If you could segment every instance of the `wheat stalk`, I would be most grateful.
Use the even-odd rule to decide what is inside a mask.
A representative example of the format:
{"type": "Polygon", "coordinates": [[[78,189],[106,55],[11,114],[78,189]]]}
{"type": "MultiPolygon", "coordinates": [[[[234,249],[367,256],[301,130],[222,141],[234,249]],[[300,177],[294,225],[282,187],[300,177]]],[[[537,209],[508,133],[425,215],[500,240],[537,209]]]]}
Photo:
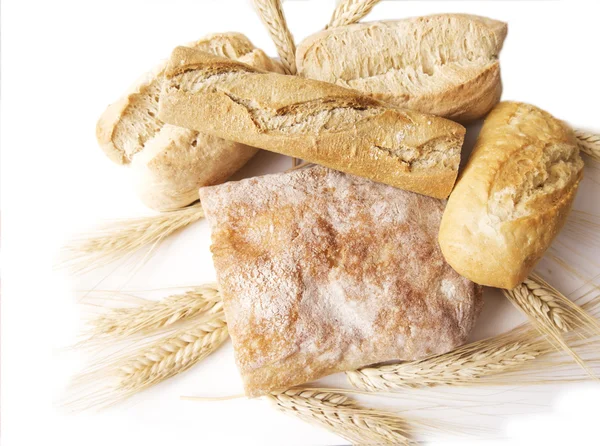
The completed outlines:
{"type": "Polygon", "coordinates": [[[569,353],[579,365],[593,374],[584,361],[568,344],[564,334],[575,329],[592,336],[600,334],[600,323],[594,318],[588,314],[580,307],[571,301],[537,275],[533,274],[513,290],[503,290],[504,295],[519,309],[526,315],[534,327],[550,341],[555,346],[569,353]]]}
{"type": "Polygon", "coordinates": [[[218,311],[205,320],[181,329],[170,335],[154,341],[132,352],[127,351],[116,357],[110,356],[108,361],[100,361],[94,366],[73,379],[70,392],[73,396],[67,399],[65,405],[75,410],[105,407],[127,398],[139,392],[187,370],[201,361],[216,350],[229,337],[225,317],[223,311],[218,311]]]}
{"type": "Polygon", "coordinates": [[[369,13],[372,9],[380,0],[342,0],[338,2],[330,20],[328,27],[337,27],[356,23],[369,13]]]}
{"type": "Polygon", "coordinates": [[[594,159],[600,162],[600,135],[593,133],[580,129],[574,129],[574,132],[579,144],[580,150],[582,151],[594,159]]]}
{"type": "Polygon", "coordinates": [[[125,337],[140,334],[147,334],[159,329],[170,327],[179,322],[191,319],[198,316],[222,311],[222,302],[216,285],[201,285],[181,294],[172,295],[160,301],[148,301],[139,306],[126,308],[113,308],[105,313],[99,315],[90,321],[91,331],[91,339],[107,336],[125,337]]]}
{"type": "Polygon", "coordinates": [[[289,389],[284,392],[267,396],[277,408],[285,413],[296,416],[307,422],[321,426],[350,441],[357,444],[383,444],[406,445],[415,444],[410,440],[409,426],[403,419],[392,413],[379,410],[364,408],[346,395],[306,388],[289,389]]]}
{"type": "Polygon", "coordinates": [[[275,45],[283,66],[288,74],[296,74],[295,51],[296,53],[295,43],[287,25],[280,0],[254,0],[254,4],[263,23],[267,29],[275,45]]]}
{"type": "Polygon", "coordinates": [[[197,204],[175,211],[167,212],[154,216],[115,221],[97,229],[93,233],[81,235],[73,240],[63,248],[63,256],[67,258],[63,265],[69,267],[76,272],[88,271],[107,264],[124,256],[135,252],[144,247],[150,246],[151,251],[157,247],[166,237],[179,230],[204,217],[201,205],[197,204]]]}

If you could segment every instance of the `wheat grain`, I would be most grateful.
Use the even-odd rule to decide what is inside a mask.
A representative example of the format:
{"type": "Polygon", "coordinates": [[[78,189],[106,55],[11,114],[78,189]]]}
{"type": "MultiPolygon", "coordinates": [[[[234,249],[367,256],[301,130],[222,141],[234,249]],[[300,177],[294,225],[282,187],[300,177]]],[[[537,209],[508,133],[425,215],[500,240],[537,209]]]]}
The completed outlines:
{"type": "Polygon", "coordinates": [[[139,392],[187,370],[215,351],[229,337],[225,317],[222,311],[218,311],[202,322],[195,323],[168,336],[156,340],[134,351],[127,350],[116,357],[109,356],[107,360],[99,361],[83,373],[73,379],[64,406],[75,410],[106,407],[125,399],[139,392]]]}
{"type": "Polygon", "coordinates": [[[262,21],[267,29],[275,45],[283,66],[288,74],[296,74],[295,54],[296,50],[294,41],[287,24],[282,8],[280,0],[254,0],[254,4],[262,21]]]}
{"type": "Polygon", "coordinates": [[[84,272],[102,266],[145,247],[150,247],[150,253],[167,237],[173,233],[204,217],[201,205],[197,204],[176,211],[166,212],[155,216],[115,221],[99,228],[90,234],[85,234],[73,240],[63,248],[63,255],[66,259],[61,266],[67,266],[75,272],[84,272]]]}
{"type": "Polygon", "coordinates": [[[600,135],[593,133],[580,129],[574,129],[575,136],[577,137],[580,149],[582,151],[594,159],[600,162],[600,135]]]}
{"type": "Polygon", "coordinates": [[[185,371],[203,359],[218,348],[228,338],[228,333],[224,314],[220,311],[211,320],[198,325],[188,330],[184,330],[177,334],[143,349],[134,356],[124,361],[115,364],[115,370],[120,378],[119,385],[127,394],[138,392],[155,384],[185,371]]]}
{"type": "MultiPolygon", "coordinates": [[[[536,339],[534,331],[520,327],[505,334],[469,344],[447,353],[415,361],[374,367],[369,367],[345,373],[352,387],[371,392],[440,386],[466,386],[490,384],[485,378],[520,369],[527,363],[553,350],[549,344],[540,339],[536,339]]],[[[501,380],[496,379],[495,385],[501,380]]]]}
{"type": "Polygon", "coordinates": [[[568,344],[564,334],[577,328],[579,332],[592,336],[600,334],[600,323],[579,306],[572,302],[561,293],[538,276],[534,274],[513,290],[503,290],[504,295],[527,316],[531,323],[555,346],[569,353],[577,363],[592,374],[585,362],[568,344]]]}
{"type": "Polygon", "coordinates": [[[359,21],[370,12],[375,5],[380,1],[378,0],[342,0],[338,2],[330,20],[328,27],[335,27],[347,25],[355,23],[359,21]]]}
{"type": "Polygon", "coordinates": [[[410,438],[408,423],[393,413],[361,407],[346,395],[305,388],[298,388],[267,396],[275,404],[277,408],[285,413],[296,416],[307,422],[321,426],[344,438],[357,444],[383,444],[406,445],[414,444],[410,438]]]}
{"type": "Polygon", "coordinates": [[[148,334],[155,330],[170,327],[179,322],[203,315],[217,312],[222,310],[222,302],[216,285],[202,285],[184,293],[172,295],[160,301],[147,301],[139,306],[127,308],[114,308],[96,317],[90,321],[91,328],[91,338],[109,336],[123,337],[141,334],[148,334]]]}

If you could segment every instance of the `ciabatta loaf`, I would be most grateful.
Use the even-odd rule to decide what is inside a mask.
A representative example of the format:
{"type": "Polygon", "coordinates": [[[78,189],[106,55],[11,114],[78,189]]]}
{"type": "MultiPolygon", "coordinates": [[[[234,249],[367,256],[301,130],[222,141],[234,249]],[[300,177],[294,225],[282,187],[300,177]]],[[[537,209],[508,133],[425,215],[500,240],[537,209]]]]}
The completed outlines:
{"type": "Polygon", "coordinates": [[[525,279],[562,227],[569,212],[583,173],[583,164],[573,132],[563,123],[544,111],[527,104],[512,102],[504,102],[496,106],[485,121],[473,152],[449,200],[442,219],[439,236],[439,243],[446,260],[457,272],[479,284],[508,289],[514,288],[525,279]]]}
{"type": "MultiPolygon", "coordinates": [[[[218,183],[225,180],[243,165],[256,153],[258,149],[187,129],[165,124],[157,118],[158,100],[163,78],[164,68],[162,64],[136,82],[127,94],[109,106],[100,118],[97,125],[97,140],[110,159],[120,164],[131,165],[135,185],[139,195],[145,204],[157,210],[171,210],[185,206],[197,200],[199,187],[218,183]]],[[[229,58],[242,61],[262,69],[283,72],[280,65],[254,46],[245,36],[237,33],[213,34],[188,46],[229,58]]]]}
{"type": "Polygon", "coordinates": [[[404,189],[439,198],[447,197],[455,182],[465,130],[461,125],[438,117],[400,109],[351,90],[328,83],[297,77],[265,72],[244,64],[185,47],[179,47],[173,52],[165,73],[166,80],[160,97],[159,118],[168,123],[212,134],[222,138],[285,154],[404,189]]]}
{"type": "Polygon", "coordinates": [[[406,108],[450,118],[459,121],[468,121],[482,117],[499,101],[502,89],[498,56],[507,33],[507,27],[505,23],[483,17],[459,14],[442,14],[399,20],[362,23],[326,29],[305,39],[297,48],[296,61],[299,75],[357,89],[374,97],[406,108]]]}
{"type": "Polygon", "coordinates": [[[410,360],[446,352],[465,342],[482,305],[481,288],[458,274],[444,261],[436,240],[444,205],[442,201],[318,166],[312,168],[233,182],[200,189],[201,202],[212,231],[212,252],[236,359],[248,396],[257,396],[317,379],[325,375],[388,360],[410,360]]]}

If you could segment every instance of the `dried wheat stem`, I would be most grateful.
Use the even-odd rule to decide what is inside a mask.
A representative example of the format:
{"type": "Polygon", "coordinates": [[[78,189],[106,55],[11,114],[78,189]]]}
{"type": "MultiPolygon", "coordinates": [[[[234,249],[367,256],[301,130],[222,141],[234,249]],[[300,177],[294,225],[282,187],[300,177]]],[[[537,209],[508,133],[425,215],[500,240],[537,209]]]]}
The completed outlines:
{"type": "Polygon", "coordinates": [[[553,345],[569,353],[577,363],[590,372],[585,362],[568,344],[565,337],[565,333],[577,329],[591,336],[600,335],[600,323],[580,307],[568,299],[564,295],[544,281],[538,275],[533,274],[521,284],[512,290],[502,290],[506,297],[518,308],[526,314],[530,321],[553,345]]]}
{"type": "Polygon", "coordinates": [[[266,27],[275,45],[283,66],[288,74],[296,74],[295,52],[296,50],[293,38],[288,28],[282,8],[280,0],[254,0],[254,4],[262,21],[266,27]]]}
{"type": "Polygon", "coordinates": [[[353,387],[370,392],[441,386],[465,386],[485,384],[484,378],[520,369],[527,363],[553,350],[551,346],[536,336],[533,330],[518,328],[505,334],[466,345],[450,352],[415,361],[396,364],[365,368],[355,371],[347,372],[347,378],[353,387]]]}
{"type": "Polygon", "coordinates": [[[211,319],[167,338],[156,342],[149,346],[142,349],[132,356],[114,364],[114,373],[119,376],[119,388],[127,394],[133,394],[176,375],[188,369],[216,350],[228,338],[228,333],[224,313],[218,312],[211,319]]]}
{"type": "Polygon", "coordinates": [[[90,321],[92,337],[113,336],[123,337],[138,334],[147,334],[155,330],[169,327],[179,322],[193,318],[203,314],[215,313],[222,310],[222,301],[216,285],[203,285],[181,294],[172,295],[160,301],[149,301],[139,306],[127,308],[114,308],[105,313],[99,315],[90,321]]]}
{"type": "Polygon", "coordinates": [[[380,1],[378,0],[340,0],[337,4],[329,23],[328,27],[337,27],[355,23],[359,21],[370,12],[373,7],[380,1]]]}
{"type": "Polygon", "coordinates": [[[63,249],[66,260],[64,264],[78,272],[87,271],[111,262],[145,247],[155,248],[160,242],[173,233],[204,217],[201,205],[197,204],[175,211],[162,213],[155,216],[116,221],[99,228],[91,234],[85,234],[72,241],[63,249]]]}
{"type": "Polygon", "coordinates": [[[413,444],[409,436],[409,427],[405,421],[393,413],[371,409],[363,408],[354,401],[345,395],[305,388],[298,388],[267,396],[283,413],[296,416],[305,421],[321,426],[346,439],[358,444],[383,444],[406,445],[413,444]]]}
{"type": "Polygon", "coordinates": [[[578,129],[574,129],[575,136],[577,137],[580,149],[582,151],[588,155],[596,160],[600,161],[600,134],[592,133],[584,130],[578,129]]]}

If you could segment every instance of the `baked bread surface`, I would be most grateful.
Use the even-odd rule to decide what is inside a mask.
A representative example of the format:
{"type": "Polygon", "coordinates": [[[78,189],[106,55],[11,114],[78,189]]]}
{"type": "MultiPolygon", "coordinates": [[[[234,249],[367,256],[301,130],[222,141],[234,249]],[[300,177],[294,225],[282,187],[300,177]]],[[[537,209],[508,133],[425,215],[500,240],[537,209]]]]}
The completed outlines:
{"type": "Polygon", "coordinates": [[[200,189],[200,196],[212,233],[212,253],[237,362],[248,396],[257,396],[314,380],[329,374],[388,360],[411,360],[448,351],[465,342],[481,307],[481,287],[458,275],[443,259],[436,238],[444,205],[442,201],[317,166],[312,168],[254,178],[200,189]]]}
{"type": "Polygon", "coordinates": [[[408,190],[439,198],[448,197],[456,178],[465,129],[460,125],[448,120],[388,105],[349,89],[323,82],[261,71],[244,64],[180,46],[173,52],[165,73],[166,81],[160,98],[159,117],[166,122],[212,134],[222,138],[285,154],[408,190]]]}
{"type": "Polygon", "coordinates": [[[310,36],[298,45],[296,59],[299,75],[329,82],[342,86],[356,89],[378,99],[403,107],[444,117],[463,122],[481,118],[500,100],[502,89],[498,56],[507,33],[507,27],[505,23],[484,17],[462,14],[441,14],[397,20],[360,23],[327,29],[310,36]]]}
{"type": "Polygon", "coordinates": [[[445,258],[457,272],[479,284],[511,290],[526,278],[562,227],[571,208],[583,171],[583,164],[573,132],[567,125],[537,107],[519,102],[502,102],[494,108],[485,121],[473,152],[449,200],[442,219],[439,236],[440,245],[445,258]]]}
{"type": "MultiPolygon", "coordinates": [[[[165,64],[162,63],[137,81],[124,96],[109,106],[99,119],[97,126],[97,138],[100,145],[110,159],[117,163],[130,165],[136,190],[144,203],[151,208],[162,211],[180,208],[198,200],[198,187],[219,183],[225,180],[241,167],[256,153],[258,149],[191,130],[163,123],[157,117],[159,96],[163,80],[165,64]]],[[[260,50],[255,48],[244,35],[237,33],[212,34],[187,46],[237,60],[268,70],[283,72],[281,67],[260,50]]]]}

